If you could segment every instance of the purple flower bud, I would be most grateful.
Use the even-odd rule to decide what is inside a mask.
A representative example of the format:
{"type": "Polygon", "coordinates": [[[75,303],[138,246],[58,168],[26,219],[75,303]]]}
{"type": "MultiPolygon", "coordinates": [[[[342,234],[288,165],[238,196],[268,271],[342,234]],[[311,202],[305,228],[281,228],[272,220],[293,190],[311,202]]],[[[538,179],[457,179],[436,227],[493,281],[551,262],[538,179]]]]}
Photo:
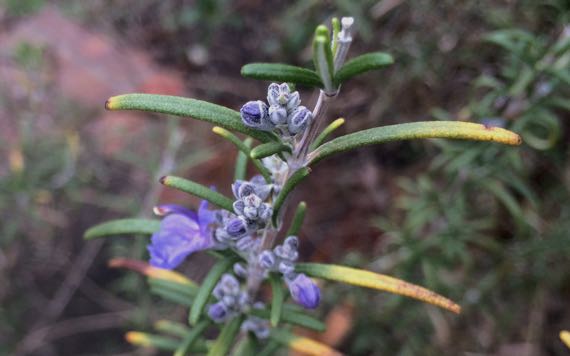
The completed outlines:
{"type": "Polygon", "coordinates": [[[297,236],[290,236],[286,238],[284,242],[284,245],[289,247],[292,250],[298,250],[299,244],[299,240],[297,236]]]}
{"type": "Polygon", "coordinates": [[[267,269],[271,269],[275,264],[275,258],[274,254],[270,251],[268,250],[264,250],[259,256],[259,264],[262,268],[267,269]]]}
{"type": "Polygon", "coordinates": [[[271,106],[286,105],[288,101],[289,97],[290,90],[289,86],[285,83],[280,84],[274,83],[269,85],[268,90],[267,101],[271,106]]]}
{"type": "Polygon", "coordinates": [[[228,222],[225,228],[226,233],[231,237],[235,238],[239,238],[245,236],[247,233],[247,226],[245,221],[241,218],[234,218],[228,222]]]}
{"type": "Polygon", "coordinates": [[[221,298],[221,302],[229,308],[227,309],[231,309],[236,303],[236,297],[234,296],[229,295],[225,295],[221,298]]]}
{"type": "Polygon", "coordinates": [[[271,218],[273,212],[272,207],[268,204],[265,203],[261,205],[258,210],[258,215],[261,220],[266,221],[270,219],[268,218],[271,218]]]}
{"type": "Polygon", "coordinates": [[[249,196],[255,194],[256,190],[255,185],[252,184],[248,182],[243,182],[240,186],[238,190],[238,198],[244,198],[249,196]]]}
{"type": "Polygon", "coordinates": [[[235,295],[235,294],[239,293],[239,291],[240,285],[238,280],[232,275],[228,273],[227,273],[223,275],[218,283],[221,287],[222,288],[224,293],[227,294],[231,294],[235,295]]]}
{"type": "Polygon", "coordinates": [[[218,302],[209,306],[208,313],[209,317],[215,322],[219,323],[225,321],[225,320],[228,315],[228,311],[226,307],[222,302],[218,302]]]}
{"type": "Polygon", "coordinates": [[[303,106],[299,106],[288,118],[288,126],[289,132],[293,135],[303,131],[305,129],[312,119],[312,114],[310,110],[303,106]]]}
{"type": "Polygon", "coordinates": [[[235,213],[239,215],[243,215],[244,211],[245,204],[244,203],[242,200],[238,200],[233,203],[233,208],[235,213]]]}
{"type": "Polygon", "coordinates": [[[236,275],[241,278],[247,278],[248,274],[246,267],[241,263],[235,263],[233,266],[233,270],[236,275]]]}
{"type": "Polygon", "coordinates": [[[239,199],[240,197],[239,193],[239,189],[244,182],[245,184],[245,181],[241,180],[236,180],[231,186],[232,191],[235,197],[235,198],[239,199]]]}
{"type": "Polygon", "coordinates": [[[292,262],[288,261],[283,261],[279,263],[279,267],[278,268],[279,272],[283,274],[284,275],[290,275],[293,271],[294,273],[294,265],[292,262]]]}
{"type": "Polygon", "coordinates": [[[257,241],[256,239],[255,239],[250,236],[245,236],[237,241],[236,244],[236,248],[240,251],[248,251],[252,249],[256,245],[257,241]]]}
{"type": "Polygon", "coordinates": [[[246,207],[250,207],[257,208],[262,204],[262,200],[255,194],[251,194],[249,195],[242,198],[242,199],[246,207]]]}
{"type": "Polygon", "coordinates": [[[280,106],[275,106],[273,105],[269,107],[269,112],[268,110],[270,121],[275,125],[281,125],[286,123],[287,121],[287,111],[284,107],[280,106]]]}
{"type": "Polygon", "coordinates": [[[240,110],[241,117],[244,124],[250,127],[262,130],[271,130],[272,127],[268,119],[268,109],[266,104],[259,100],[257,101],[251,101],[242,106],[240,110]]]}
{"type": "Polygon", "coordinates": [[[296,91],[292,93],[291,93],[289,97],[289,99],[286,105],[286,110],[287,108],[288,113],[292,113],[300,104],[300,97],[298,92],[296,91]]]}
{"type": "Polygon", "coordinates": [[[320,290],[318,286],[309,278],[303,274],[298,274],[294,279],[288,282],[289,291],[294,301],[299,304],[308,309],[312,309],[316,308],[319,304],[320,300],[320,290]]]}
{"type": "Polygon", "coordinates": [[[249,207],[244,208],[243,214],[246,218],[251,219],[257,219],[258,215],[258,209],[259,208],[247,206],[249,207]]]}

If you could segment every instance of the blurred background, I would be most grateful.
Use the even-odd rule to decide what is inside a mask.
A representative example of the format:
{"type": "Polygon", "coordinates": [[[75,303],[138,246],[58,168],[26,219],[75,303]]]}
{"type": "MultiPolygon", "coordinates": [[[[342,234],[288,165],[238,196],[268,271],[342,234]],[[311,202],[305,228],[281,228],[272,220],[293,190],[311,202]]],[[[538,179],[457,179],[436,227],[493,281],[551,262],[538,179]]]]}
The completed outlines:
{"type": "MultiPolygon", "coordinates": [[[[570,3],[565,0],[518,1],[384,0],[303,0],[281,1],[241,0],[89,0],[0,0],[0,355],[109,355],[154,354],[134,349],[122,339],[126,329],[147,329],[159,318],[185,321],[186,312],[149,294],[145,280],[133,273],[109,269],[105,263],[113,257],[146,258],[145,239],[126,237],[84,243],[81,236],[88,227],[112,218],[149,215],[156,202],[175,202],[195,208],[197,200],[161,188],[157,178],[166,173],[180,174],[229,194],[235,151],[211,132],[209,125],[184,119],[130,112],[104,112],[107,97],[134,91],[190,96],[238,109],[245,101],[264,97],[267,83],[240,78],[240,66],[253,61],[282,62],[310,66],[310,40],[315,26],[335,16],[353,15],[359,30],[351,55],[377,50],[392,52],[397,62],[389,69],[357,78],[344,85],[328,116],[348,119],[340,134],[379,125],[425,120],[447,119],[491,123],[520,132],[526,143],[515,148],[483,143],[428,141],[393,143],[340,155],[321,164],[297,192],[310,206],[301,236],[304,260],[343,263],[393,275],[435,290],[464,306],[459,317],[409,299],[329,284],[318,312],[330,326],[324,335],[311,335],[351,355],[568,355],[557,334],[562,329],[570,329],[570,123],[570,3]]],[[[205,256],[193,256],[181,270],[198,279],[204,272],[205,256]]],[[[315,93],[301,88],[304,104],[314,105],[315,93]]]]}

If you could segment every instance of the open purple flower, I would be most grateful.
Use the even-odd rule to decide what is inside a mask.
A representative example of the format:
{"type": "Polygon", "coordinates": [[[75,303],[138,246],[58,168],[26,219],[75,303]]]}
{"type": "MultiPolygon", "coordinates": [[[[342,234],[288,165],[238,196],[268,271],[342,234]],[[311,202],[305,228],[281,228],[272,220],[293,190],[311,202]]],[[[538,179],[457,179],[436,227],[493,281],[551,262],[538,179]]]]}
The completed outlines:
{"type": "Polygon", "coordinates": [[[318,286],[308,277],[304,274],[299,274],[287,283],[289,288],[290,293],[294,301],[299,304],[308,309],[315,309],[319,305],[320,301],[320,290],[318,286]]]}
{"type": "Polygon", "coordinates": [[[158,207],[154,210],[165,212],[166,216],[161,223],[160,229],[151,236],[151,243],[147,248],[150,254],[150,264],[155,267],[167,269],[171,269],[175,268],[189,255],[194,252],[210,248],[214,245],[211,226],[215,219],[214,211],[208,210],[206,201],[203,201],[197,213],[193,212],[181,207],[177,207],[170,205],[158,207]]]}

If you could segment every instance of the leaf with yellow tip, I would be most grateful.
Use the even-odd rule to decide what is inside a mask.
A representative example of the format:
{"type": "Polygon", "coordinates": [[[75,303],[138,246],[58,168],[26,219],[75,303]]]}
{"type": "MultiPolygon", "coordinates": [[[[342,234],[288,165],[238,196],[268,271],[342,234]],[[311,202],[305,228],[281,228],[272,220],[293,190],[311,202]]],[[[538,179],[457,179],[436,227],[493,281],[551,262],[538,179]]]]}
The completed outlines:
{"type": "Polygon", "coordinates": [[[264,142],[272,141],[275,136],[267,132],[253,129],[243,124],[239,112],[225,107],[204,101],[188,98],[165,95],[145,94],[135,93],[116,96],[109,98],[105,104],[106,109],[111,110],[138,110],[179,116],[184,117],[189,117],[223,127],[227,129],[243,133],[264,142]]]}
{"type": "Polygon", "coordinates": [[[115,258],[110,260],[108,264],[110,268],[125,268],[130,269],[147,276],[151,278],[159,279],[185,285],[197,287],[196,283],[195,283],[182,274],[175,271],[154,267],[144,261],[122,258],[115,258]]]}
{"type": "Polygon", "coordinates": [[[364,270],[342,266],[329,264],[307,263],[298,263],[295,270],[313,277],[336,281],[358,286],[385,291],[417,299],[440,307],[451,311],[455,313],[460,313],[461,307],[450,300],[438,294],[427,289],[401,280],[396,278],[364,270]]]}
{"type": "Polygon", "coordinates": [[[287,347],[294,351],[308,355],[321,356],[338,356],[342,354],[329,346],[312,339],[295,335],[285,330],[274,329],[271,333],[270,338],[287,347]]]}
{"type": "Polygon", "coordinates": [[[482,124],[456,121],[430,121],[428,122],[416,122],[378,127],[360,131],[339,137],[325,143],[310,153],[308,158],[309,164],[313,164],[321,160],[334,154],[354,149],[360,147],[394,141],[431,138],[440,138],[483,141],[491,141],[511,145],[518,145],[522,142],[519,135],[503,128],[487,126],[482,124]]]}
{"type": "Polygon", "coordinates": [[[570,349],[570,331],[565,330],[561,330],[559,335],[562,342],[570,349]]]}
{"type": "Polygon", "coordinates": [[[141,347],[149,348],[149,347],[167,351],[175,351],[177,348],[179,343],[177,340],[162,336],[155,335],[141,332],[134,331],[130,331],[125,334],[126,341],[133,345],[141,347]]]}

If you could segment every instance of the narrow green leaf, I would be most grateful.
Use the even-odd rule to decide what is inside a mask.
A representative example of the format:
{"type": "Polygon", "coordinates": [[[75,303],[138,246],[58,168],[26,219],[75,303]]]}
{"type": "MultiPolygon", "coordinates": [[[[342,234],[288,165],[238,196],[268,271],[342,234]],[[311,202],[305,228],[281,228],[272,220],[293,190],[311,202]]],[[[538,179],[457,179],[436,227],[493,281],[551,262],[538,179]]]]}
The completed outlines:
{"type": "Polygon", "coordinates": [[[460,306],[448,299],[436,293],[422,287],[404,281],[399,279],[369,271],[342,266],[329,264],[307,263],[298,263],[296,266],[296,271],[313,277],[336,281],[362,287],[380,290],[413,298],[432,304],[451,311],[455,313],[460,313],[460,306]]]}
{"type": "Polygon", "coordinates": [[[192,118],[203,121],[235,131],[240,132],[257,139],[262,142],[270,142],[276,137],[270,133],[250,128],[243,124],[239,112],[222,106],[199,100],[174,96],[149,94],[126,94],[112,97],[108,99],[105,105],[108,110],[140,110],[192,118]]]}
{"type": "Polygon", "coordinates": [[[333,17],[331,21],[333,33],[332,31],[332,52],[333,56],[336,56],[338,44],[338,36],[340,32],[341,28],[341,25],[339,20],[337,17],[333,17]]]}
{"type": "MultiPolygon", "coordinates": [[[[290,308],[284,308],[288,305],[283,303],[283,308],[284,310],[281,315],[281,323],[283,323],[300,326],[317,331],[322,332],[326,330],[326,325],[322,322],[303,311],[295,311],[290,308]]],[[[252,309],[250,313],[255,316],[265,319],[271,319],[271,311],[266,309],[252,309]]]]}
{"type": "Polygon", "coordinates": [[[271,324],[274,328],[278,325],[281,318],[282,313],[282,309],[285,298],[285,293],[282,279],[278,276],[274,274],[270,274],[269,278],[271,286],[272,292],[272,299],[270,321],[271,324]]]}
{"type": "Polygon", "coordinates": [[[291,152],[291,147],[285,144],[278,142],[271,142],[263,144],[254,147],[251,151],[250,156],[254,159],[259,159],[267,157],[277,153],[286,152],[291,152]]]}
{"type": "Polygon", "coordinates": [[[227,258],[229,259],[220,260],[212,267],[202,283],[200,289],[199,289],[189,314],[189,321],[191,325],[196,325],[216,284],[220,278],[238,259],[233,258],[227,258]]]}
{"type": "Polygon", "coordinates": [[[293,350],[307,355],[320,356],[326,355],[327,356],[331,356],[342,355],[340,353],[329,346],[312,339],[295,335],[286,330],[277,329],[273,329],[271,333],[270,338],[287,347],[293,350]]]}
{"type": "Polygon", "coordinates": [[[168,320],[159,320],[154,323],[154,327],[157,331],[168,334],[178,337],[183,338],[190,332],[190,329],[184,324],[168,320]]]}
{"type": "Polygon", "coordinates": [[[342,118],[340,118],[335,120],[324,129],[311,144],[309,149],[311,151],[315,149],[321,145],[330,134],[345,123],[345,120],[342,118]]]}
{"type": "Polygon", "coordinates": [[[317,73],[309,69],[278,63],[251,63],[242,67],[241,71],[241,75],[247,78],[251,78],[261,80],[265,80],[279,82],[290,82],[311,87],[319,87],[323,85],[317,73]]]}
{"type": "Polygon", "coordinates": [[[323,84],[324,89],[327,94],[332,95],[336,92],[336,88],[334,84],[334,67],[330,39],[330,35],[324,35],[323,27],[327,34],[328,34],[328,29],[324,26],[320,25],[317,29],[313,43],[313,59],[316,71],[318,74],[323,84]]]}
{"type": "Polygon", "coordinates": [[[344,64],[336,73],[335,78],[336,85],[339,85],[353,77],[368,71],[381,69],[394,63],[393,57],[390,54],[381,52],[374,52],[372,53],[368,53],[354,58],[344,64]]]}
{"type": "MultiPolygon", "coordinates": [[[[248,156],[243,151],[239,150],[236,159],[235,167],[234,180],[245,180],[247,175],[247,170],[248,156]]],[[[252,141],[251,139],[248,139],[243,142],[246,147],[249,148],[251,147],[252,141]]]]}
{"type": "Polygon", "coordinates": [[[194,328],[192,328],[184,338],[182,342],[179,346],[175,351],[174,356],[183,356],[190,355],[191,350],[195,342],[210,324],[210,320],[203,320],[197,324],[194,328]]]}
{"type": "Polygon", "coordinates": [[[259,356],[271,356],[275,355],[277,351],[281,348],[281,346],[277,341],[273,340],[269,340],[266,344],[266,346],[256,355],[259,356]]]}
{"type": "Polygon", "coordinates": [[[167,187],[171,187],[204,199],[219,207],[227,210],[233,212],[233,201],[220,193],[216,192],[205,186],[200,184],[180,177],[172,176],[165,176],[160,179],[160,182],[167,187]]]}
{"type": "Polygon", "coordinates": [[[150,292],[162,298],[167,301],[187,307],[191,307],[193,303],[192,304],[192,299],[185,295],[176,291],[159,287],[157,287],[153,284],[150,284],[150,292]]]}
{"type": "Polygon", "coordinates": [[[136,346],[148,348],[148,347],[155,348],[160,350],[169,351],[175,351],[178,346],[179,341],[168,337],[146,333],[134,331],[126,332],[125,338],[128,342],[136,346]]]}
{"type": "Polygon", "coordinates": [[[215,127],[211,130],[215,133],[225,138],[234,144],[239,150],[245,154],[247,158],[251,158],[253,162],[253,163],[260,173],[266,180],[267,182],[271,182],[271,174],[267,168],[258,160],[251,157],[251,144],[247,144],[248,140],[242,141],[235,135],[229,131],[224,129],[220,127],[215,127]]]}
{"type": "Polygon", "coordinates": [[[121,219],[109,221],[89,228],[84,234],[84,239],[90,240],[96,238],[116,235],[137,234],[150,235],[160,229],[160,221],[157,220],[131,218],[129,219],[121,219]]]}
{"type": "Polygon", "coordinates": [[[183,284],[163,279],[150,277],[147,282],[153,287],[168,290],[181,295],[186,298],[190,299],[194,298],[197,294],[200,286],[194,285],[183,284]]]}
{"type": "Polygon", "coordinates": [[[256,355],[259,344],[256,337],[249,334],[244,337],[236,347],[235,352],[231,356],[249,356],[256,355]]]}
{"type": "Polygon", "coordinates": [[[291,222],[291,224],[286,234],[286,236],[290,236],[294,235],[297,236],[301,228],[304,221],[306,210],[307,204],[303,201],[301,202],[300,202],[295,211],[295,213],[291,222]]]}
{"type": "Polygon", "coordinates": [[[272,218],[274,226],[277,226],[277,222],[279,217],[279,213],[281,208],[285,201],[288,196],[292,191],[303,179],[309,175],[311,169],[307,167],[303,167],[293,173],[293,174],[286,182],[282,188],[274,202],[273,209],[273,216],[272,218]]]}
{"type": "Polygon", "coordinates": [[[224,325],[222,329],[220,334],[214,343],[212,347],[208,353],[208,356],[224,356],[228,355],[231,348],[233,344],[234,340],[239,332],[241,324],[243,320],[242,316],[236,317],[224,325]]]}
{"type": "Polygon", "coordinates": [[[322,145],[309,154],[309,163],[313,164],[331,155],[364,146],[400,140],[404,140],[428,138],[440,138],[474,140],[483,141],[491,141],[511,145],[518,145],[522,142],[520,136],[510,131],[497,127],[492,127],[481,124],[467,122],[451,121],[435,121],[431,122],[418,122],[384,126],[360,131],[336,138],[322,145]]]}

